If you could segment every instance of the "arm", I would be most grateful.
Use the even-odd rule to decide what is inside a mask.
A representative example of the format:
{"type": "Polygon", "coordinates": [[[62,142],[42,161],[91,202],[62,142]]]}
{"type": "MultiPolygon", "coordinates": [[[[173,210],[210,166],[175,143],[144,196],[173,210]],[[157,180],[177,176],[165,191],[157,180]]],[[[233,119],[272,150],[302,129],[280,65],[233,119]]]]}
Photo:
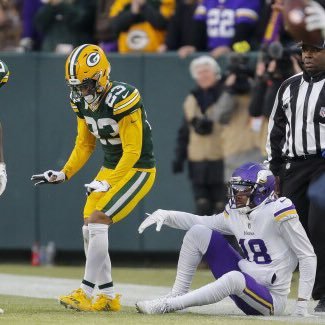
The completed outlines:
{"type": "Polygon", "coordinates": [[[62,170],[68,179],[69,179],[81,169],[88,160],[95,148],[96,144],[96,138],[90,132],[84,119],[77,117],[77,132],[78,132],[75,143],[75,146],[68,160],[62,170]]]}
{"type": "Polygon", "coordinates": [[[268,155],[268,159],[270,163],[270,169],[276,177],[278,176],[280,171],[281,165],[283,161],[282,154],[282,149],[285,138],[286,123],[286,119],[283,107],[282,99],[283,89],[283,84],[277,93],[273,108],[269,120],[267,141],[266,146],[266,150],[268,155]]]}
{"type": "Polygon", "coordinates": [[[125,176],[138,160],[141,154],[142,146],[143,131],[142,118],[142,113],[140,109],[138,109],[130,114],[125,116],[118,122],[121,141],[122,143],[123,154],[114,171],[114,180],[117,182],[125,176]]]}
{"type": "Polygon", "coordinates": [[[166,15],[166,18],[161,11],[155,8],[151,5],[149,3],[145,3],[142,7],[141,9],[141,13],[146,21],[148,21],[155,29],[159,29],[162,30],[167,28],[167,22],[168,24],[167,16],[170,16],[170,14],[166,15]]]}
{"type": "Polygon", "coordinates": [[[300,274],[299,278],[298,295],[298,300],[309,300],[311,296],[312,291],[315,279],[317,259],[312,246],[307,236],[305,231],[297,217],[296,217],[289,220],[282,222],[279,229],[282,236],[289,246],[295,253],[299,261],[299,270],[300,274]]]}
{"type": "Polygon", "coordinates": [[[127,31],[130,27],[138,21],[138,14],[136,14],[131,11],[132,5],[131,3],[129,8],[128,7],[120,2],[119,1],[115,1],[112,5],[112,6],[110,10],[109,16],[111,20],[112,28],[117,35],[121,32],[123,31],[127,31]]]}
{"type": "Polygon", "coordinates": [[[181,127],[179,128],[177,137],[175,153],[175,158],[172,165],[173,171],[175,173],[182,172],[184,163],[187,158],[187,148],[189,140],[189,127],[187,122],[184,117],[181,127]]]}
{"type": "Polygon", "coordinates": [[[138,231],[141,233],[148,227],[153,224],[157,223],[156,230],[159,232],[163,224],[173,228],[184,230],[188,230],[193,226],[198,224],[207,226],[211,229],[217,230],[223,234],[232,234],[231,230],[228,227],[226,222],[224,212],[217,215],[207,216],[200,216],[184,212],[179,211],[163,210],[157,210],[146,218],[139,227],[138,231]]]}

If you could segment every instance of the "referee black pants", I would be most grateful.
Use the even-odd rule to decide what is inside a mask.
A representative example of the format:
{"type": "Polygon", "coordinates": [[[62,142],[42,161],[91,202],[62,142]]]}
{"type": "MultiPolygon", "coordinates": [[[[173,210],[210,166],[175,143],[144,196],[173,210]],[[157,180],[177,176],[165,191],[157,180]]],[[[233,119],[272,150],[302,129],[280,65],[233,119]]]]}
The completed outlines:
{"type": "MultiPolygon", "coordinates": [[[[325,159],[319,157],[302,160],[291,161],[284,164],[282,173],[281,182],[282,195],[291,199],[296,207],[301,222],[307,233],[314,248],[317,258],[317,269],[315,283],[313,290],[312,296],[314,300],[318,300],[323,296],[325,296],[325,211],[320,209],[317,205],[310,201],[307,195],[308,188],[311,183],[316,180],[325,172],[325,159]]],[[[325,199],[325,192],[324,194],[324,201],[325,199]]]]}

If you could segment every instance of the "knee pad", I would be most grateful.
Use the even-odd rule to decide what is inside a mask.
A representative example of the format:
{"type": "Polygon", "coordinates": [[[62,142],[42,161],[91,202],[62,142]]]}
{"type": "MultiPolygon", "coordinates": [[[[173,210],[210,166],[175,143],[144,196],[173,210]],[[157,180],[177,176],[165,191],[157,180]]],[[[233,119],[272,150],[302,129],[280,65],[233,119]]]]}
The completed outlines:
{"type": "Polygon", "coordinates": [[[242,293],[246,286],[246,282],[245,277],[241,272],[237,271],[233,270],[235,271],[231,271],[223,275],[222,278],[224,278],[225,281],[227,281],[229,288],[232,294],[234,294],[238,295],[242,293]]]}
{"type": "Polygon", "coordinates": [[[209,245],[211,236],[212,234],[212,230],[207,227],[203,225],[195,225],[189,229],[184,237],[183,244],[188,245],[195,247],[204,255],[209,245]]]}

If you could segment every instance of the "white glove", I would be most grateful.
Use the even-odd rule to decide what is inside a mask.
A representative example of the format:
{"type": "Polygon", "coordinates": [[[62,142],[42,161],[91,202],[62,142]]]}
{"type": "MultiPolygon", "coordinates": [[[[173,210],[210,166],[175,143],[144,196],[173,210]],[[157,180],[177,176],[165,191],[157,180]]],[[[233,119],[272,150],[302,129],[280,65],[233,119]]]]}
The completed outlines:
{"type": "Polygon", "coordinates": [[[66,179],[66,175],[61,171],[57,171],[49,170],[41,174],[32,175],[31,180],[38,181],[33,185],[52,184],[58,184],[64,182],[66,179]]]}
{"type": "Polygon", "coordinates": [[[109,190],[110,186],[107,181],[103,180],[104,181],[94,180],[91,183],[83,185],[86,187],[87,193],[86,191],[87,196],[91,194],[93,192],[106,192],[109,190]]]}
{"type": "Polygon", "coordinates": [[[297,300],[296,303],[295,308],[291,316],[298,317],[309,317],[313,316],[308,313],[308,301],[306,300],[301,300],[303,301],[297,300]]]}
{"type": "Polygon", "coordinates": [[[4,191],[6,187],[7,181],[6,167],[5,163],[0,163],[0,194],[1,196],[4,191]]]}
{"type": "Polygon", "coordinates": [[[159,232],[166,219],[168,216],[168,211],[159,209],[154,212],[155,213],[149,214],[147,214],[148,216],[140,225],[138,229],[138,231],[140,234],[148,227],[156,223],[156,231],[159,232]]]}
{"type": "Polygon", "coordinates": [[[307,15],[306,19],[305,17],[305,22],[307,31],[311,31],[319,29],[322,31],[323,36],[324,38],[325,32],[325,11],[323,7],[318,3],[314,1],[310,1],[309,5],[305,8],[305,12],[307,15]]]}

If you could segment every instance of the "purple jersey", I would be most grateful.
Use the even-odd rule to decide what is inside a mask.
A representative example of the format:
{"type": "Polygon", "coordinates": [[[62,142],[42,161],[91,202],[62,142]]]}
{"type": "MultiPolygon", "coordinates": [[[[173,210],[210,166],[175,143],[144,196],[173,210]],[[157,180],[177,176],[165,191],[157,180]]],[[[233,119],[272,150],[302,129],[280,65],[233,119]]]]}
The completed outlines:
{"type": "Polygon", "coordinates": [[[235,25],[241,23],[255,24],[258,19],[258,14],[260,7],[260,0],[202,0],[202,2],[198,5],[194,14],[194,18],[197,20],[202,20],[206,21],[207,27],[208,45],[208,49],[212,50],[213,49],[220,46],[230,46],[235,35],[235,25]]]}

